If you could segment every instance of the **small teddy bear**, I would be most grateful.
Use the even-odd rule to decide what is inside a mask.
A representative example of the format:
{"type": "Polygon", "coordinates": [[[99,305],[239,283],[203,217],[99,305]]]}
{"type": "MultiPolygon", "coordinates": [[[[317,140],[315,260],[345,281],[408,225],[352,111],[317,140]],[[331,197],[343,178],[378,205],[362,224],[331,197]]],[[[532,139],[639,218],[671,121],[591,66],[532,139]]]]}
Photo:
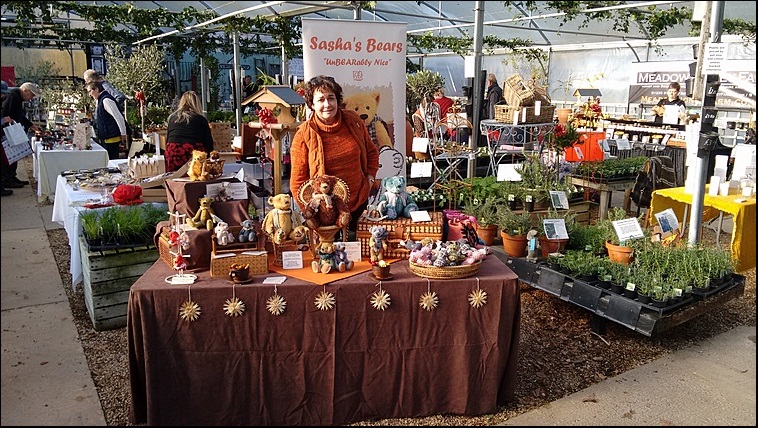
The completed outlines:
{"type": "Polygon", "coordinates": [[[314,273],[321,273],[326,274],[337,268],[337,263],[335,259],[335,248],[334,243],[328,242],[323,242],[318,245],[317,253],[320,260],[312,260],[312,269],[314,273]]]}
{"type": "Polygon", "coordinates": [[[257,242],[257,235],[255,229],[253,220],[248,219],[241,222],[240,224],[242,228],[238,235],[238,241],[241,243],[248,242],[253,243],[257,242]]]}
{"type": "Polygon", "coordinates": [[[401,176],[394,176],[390,177],[386,177],[382,179],[382,187],[383,191],[378,200],[378,208],[381,214],[386,216],[386,218],[392,220],[401,217],[410,218],[410,213],[418,210],[418,206],[406,192],[406,185],[405,178],[401,176]]]}
{"type": "Polygon", "coordinates": [[[217,244],[223,246],[227,245],[234,242],[234,235],[229,231],[229,227],[227,223],[221,220],[214,228],[214,232],[216,236],[217,244]]]}
{"type": "Polygon", "coordinates": [[[206,166],[206,162],[208,158],[207,153],[201,150],[193,150],[191,159],[189,163],[188,171],[188,175],[191,181],[204,181],[208,180],[209,172],[206,166]]]}
{"type": "Polygon", "coordinates": [[[381,260],[383,260],[383,251],[387,249],[388,247],[387,239],[389,234],[386,227],[382,225],[374,225],[369,230],[370,235],[369,240],[369,244],[370,262],[372,265],[377,263],[381,260]]]}
{"type": "Polygon", "coordinates": [[[274,243],[280,245],[285,241],[293,238],[295,228],[302,226],[303,220],[301,215],[292,206],[292,199],[290,195],[284,193],[269,197],[268,202],[273,208],[268,212],[264,218],[262,226],[263,232],[267,234],[274,243]]]}
{"type": "Polygon", "coordinates": [[[347,270],[352,270],[354,263],[353,261],[349,260],[348,255],[346,250],[346,246],[344,242],[334,242],[335,250],[335,258],[337,266],[339,272],[343,272],[347,270]]]}
{"type": "Polygon", "coordinates": [[[212,204],[215,200],[211,197],[201,197],[198,199],[199,203],[199,207],[197,212],[194,217],[190,218],[188,217],[184,222],[191,227],[200,228],[204,227],[208,230],[214,230],[215,214],[212,208],[212,204]]]}

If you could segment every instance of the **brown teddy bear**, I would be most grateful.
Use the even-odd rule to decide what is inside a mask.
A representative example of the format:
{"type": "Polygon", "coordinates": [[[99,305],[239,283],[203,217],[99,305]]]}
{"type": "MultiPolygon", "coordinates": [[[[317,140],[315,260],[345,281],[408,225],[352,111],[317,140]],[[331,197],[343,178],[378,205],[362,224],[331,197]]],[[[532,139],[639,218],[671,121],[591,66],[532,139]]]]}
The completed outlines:
{"type": "Polygon", "coordinates": [[[301,230],[303,221],[302,216],[296,211],[292,209],[292,199],[290,195],[286,194],[277,194],[277,195],[269,197],[268,202],[273,208],[267,213],[263,220],[262,229],[274,243],[281,244],[288,239],[293,241],[296,237],[307,234],[301,230]]]}
{"type": "Polygon", "coordinates": [[[335,245],[331,242],[321,242],[317,248],[318,260],[313,260],[311,266],[314,273],[319,273],[327,274],[333,270],[337,271],[337,262],[335,252],[335,245]]]}
{"type": "Polygon", "coordinates": [[[192,158],[189,163],[188,174],[190,180],[195,181],[204,181],[208,180],[209,171],[206,167],[207,156],[208,157],[207,153],[201,150],[193,150],[192,154],[192,158]]]}
{"type": "Polygon", "coordinates": [[[212,208],[212,204],[215,200],[211,197],[202,197],[198,199],[199,203],[199,207],[197,212],[194,217],[185,219],[186,224],[192,227],[199,228],[204,227],[208,230],[214,230],[215,214],[212,208]]]}
{"type": "Polygon", "coordinates": [[[304,209],[305,225],[312,229],[316,229],[323,226],[336,226],[340,228],[346,227],[349,223],[351,219],[349,208],[344,200],[338,195],[333,192],[338,179],[337,177],[328,175],[323,175],[313,179],[313,193],[311,199],[304,209]]]}

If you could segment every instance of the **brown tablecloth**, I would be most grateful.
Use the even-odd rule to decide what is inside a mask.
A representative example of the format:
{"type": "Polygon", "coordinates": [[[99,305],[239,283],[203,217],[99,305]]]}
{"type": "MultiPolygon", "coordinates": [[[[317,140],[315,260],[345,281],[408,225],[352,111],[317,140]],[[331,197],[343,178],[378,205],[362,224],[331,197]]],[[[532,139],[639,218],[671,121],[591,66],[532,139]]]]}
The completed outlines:
{"type": "Polygon", "coordinates": [[[183,321],[178,314],[181,304],[190,299],[187,286],[168,284],[163,280],[173,272],[159,259],[131,288],[127,321],[131,392],[130,422],[154,425],[333,425],[377,418],[412,417],[447,413],[473,415],[495,412],[498,405],[514,399],[519,340],[520,302],[517,276],[495,256],[487,257],[476,277],[452,280],[428,280],[412,275],[406,262],[393,264],[393,280],[380,284],[391,297],[391,305],[384,311],[374,310],[369,300],[378,283],[365,273],[320,287],[291,277],[277,289],[287,302],[286,311],[277,317],[266,311],[266,300],[274,294],[274,286],[260,284],[267,275],[258,276],[249,284],[234,286],[234,294],[245,303],[245,314],[232,318],[224,313],[224,303],[233,296],[232,283],[200,273],[197,282],[191,286],[191,299],[201,307],[200,317],[194,322],[183,321]],[[313,302],[321,291],[332,292],[337,302],[332,310],[319,310],[313,302]],[[428,312],[419,306],[419,297],[429,290],[438,294],[438,308],[428,312]],[[477,309],[469,305],[468,296],[478,286],[487,293],[487,304],[477,309]]]}

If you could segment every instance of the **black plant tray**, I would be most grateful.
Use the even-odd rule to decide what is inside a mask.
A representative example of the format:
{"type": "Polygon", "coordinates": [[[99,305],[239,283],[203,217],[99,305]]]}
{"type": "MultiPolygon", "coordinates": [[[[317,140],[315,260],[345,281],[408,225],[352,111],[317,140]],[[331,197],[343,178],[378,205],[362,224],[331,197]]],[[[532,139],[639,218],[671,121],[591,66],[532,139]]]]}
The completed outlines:
{"type": "Polygon", "coordinates": [[[596,282],[585,282],[549,268],[544,264],[534,263],[522,258],[515,258],[504,254],[498,255],[518,276],[521,281],[571,303],[586,309],[594,315],[591,324],[593,331],[603,335],[605,328],[605,321],[610,320],[647,336],[659,333],[709,311],[727,302],[744,294],[744,277],[735,274],[730,281],[708,292],[706,296],[696,296],[693,290],[693,295],[663,307],[659,307],[641,302],[603,288],[596,282]]]}
{"type": "Polygon", "coordinates": [[[701,300],[730,288],[738,284],[744,284],[745,278],[744,276],[737,274],[732,274],[731,278],[725,281],[720,285],[715,287],[711,287],[707,289],[693,288],[692,290],[692,294],[696,299],[701,300]]]}

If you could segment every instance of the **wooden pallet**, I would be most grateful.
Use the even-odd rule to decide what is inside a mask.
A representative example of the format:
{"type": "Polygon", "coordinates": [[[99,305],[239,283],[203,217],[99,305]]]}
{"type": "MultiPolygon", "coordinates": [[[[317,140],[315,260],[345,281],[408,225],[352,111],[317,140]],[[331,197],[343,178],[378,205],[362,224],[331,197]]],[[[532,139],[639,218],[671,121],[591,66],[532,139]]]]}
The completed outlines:
{"type": "Polygon", "coordinates": [[[94,327],[98,331],[126,327],[127,310],[130,287],[159,258],[158,249],[154,245],[138,247],[90,252],[85,239],[80,236],[79,243],[82,256],[83,287],[86,306],[94,327]]]}

